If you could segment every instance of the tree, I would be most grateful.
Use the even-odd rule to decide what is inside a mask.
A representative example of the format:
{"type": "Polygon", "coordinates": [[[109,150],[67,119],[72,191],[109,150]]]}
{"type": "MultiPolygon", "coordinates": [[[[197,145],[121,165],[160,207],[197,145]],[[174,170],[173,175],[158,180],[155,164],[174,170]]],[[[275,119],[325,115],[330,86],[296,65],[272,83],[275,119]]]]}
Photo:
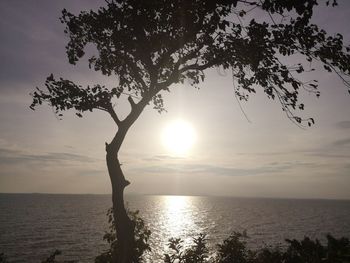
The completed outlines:
{"type": "MultiPolygon", "coordinates": [[[[299,125],[315,123],[312,118],[302,119],[297,113],[305,108],[299,95],[302,90],[319,95],[317,80],[309,82],[304,82],[295,77],[314,69],[310,66],[313,61],[322,63],[326,71],[335,72],[349,88],[347,78],[350,73],[350,48],[344,46],[342,36],[338,34],[331,36],[310,21],[317,0],[171,0],[106,0],[106,4],[97,11],[81,12],[77,16],[63,9],[61,19],[69,39],[66,49],[69,62],[74,65],[85,55],[86,46],[93,44],[96,49],[96,55],[89,55],[89,65],[92,70],[98,71],[107,76],[116,76],[120,79],[113,88],[97,85],[84,87],[62,78],[57,79],[51,74],[45,81],[46,90],[38,88],[33,94],[32,109],[44,102],[52,106],[56,113],[61,117],[63,111],[74,109],[79,117],[89,111],[100,110],[109,114],[117,126],[116,133],[111,142],[106,144],[106,159],[112,186],[113,213],[116,223],[118,249],[113,258],[114,262],[132,262],[132,250],[135,245],[134,232],[134,225],[126,213],[123,197],[124,188],[130,183],[125,178],[120,165],[118,153],[128,131],[147,105],[151,104],[159,113],[164,110],[162,92],[170,91],[172,84],[187,82],[196,87],[204,81],[206,69],[217,67],[232,70],[232,74],[237,83],[234,87],[235,94],[239,100],[248,100],[248,96],[260,88],[270,99],[276,99],[280,102],[282,109],[292,121],[299,125]],[[118,101],[124,98],[128,100],[131,106],[129,114],[122,120],[116,112],[118,101]],[[301,60],[297,65],[287,65],[285,58],[294,56],[301,60]],[[255,11],[264,14],[263,18],[257,19],[251,18],[255,11]]],[[[337,2],[332,0],[331,5],[336,6],[337,2]]]]}

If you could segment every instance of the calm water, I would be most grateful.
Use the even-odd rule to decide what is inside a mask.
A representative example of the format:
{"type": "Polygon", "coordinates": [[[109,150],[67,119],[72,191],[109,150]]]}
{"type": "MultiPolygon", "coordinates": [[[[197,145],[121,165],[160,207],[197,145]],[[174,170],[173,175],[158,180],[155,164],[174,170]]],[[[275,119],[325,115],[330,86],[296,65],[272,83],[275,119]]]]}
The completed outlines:
{"type": "MultiPolygon", "coordinates": [[[[328,232],[336,236],[345,236],[350,237],[350,201],[304,200],[228,198],[210,197],[166,196],[127,196],[130,209],[139,209],[143,218],[152,232],[151,240],[153,252],[147,256],[154,262],[160,259],[170,237],[184,237],[186,245],[191,243],[188,237],[200,233],[207,233],[211,245],[218,243],[232,232],[247,230],[249,237],[249,246],[258,247],[264,244],[277,245],[286,238],[301,238],[305,235],[315,238],[323,238],[328,232]]],[[[0,194],[0,252],[4,252],[12,262],[38,262],[47,256],[55,249],[63,250],[63,259],[75,259],[81,262],[93,262],[94,257],[107,248],[102,238],[107,226],[106,210],[111,206],[111,197],[107,195],[41,195],[19,194],[0,194]]]]}

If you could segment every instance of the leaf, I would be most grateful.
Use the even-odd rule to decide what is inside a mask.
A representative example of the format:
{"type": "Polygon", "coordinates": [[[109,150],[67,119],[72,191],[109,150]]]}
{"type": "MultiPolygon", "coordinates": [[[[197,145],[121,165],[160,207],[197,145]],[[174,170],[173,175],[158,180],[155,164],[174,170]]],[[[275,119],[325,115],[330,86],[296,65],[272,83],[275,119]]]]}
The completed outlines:
{"type": "Polygon", "coordinates": [[[293,80],[292,85],[295,90],[298,90],[299,88],[299,83],[298,83],[294,81],[293,80]]]}
{"type": "Polygon", "coordinates": [[[330,66],[326,65],[324,65],[324,70],[325,68],[328,72],[332,72],[332,68],[331,70],[330,66]]]}

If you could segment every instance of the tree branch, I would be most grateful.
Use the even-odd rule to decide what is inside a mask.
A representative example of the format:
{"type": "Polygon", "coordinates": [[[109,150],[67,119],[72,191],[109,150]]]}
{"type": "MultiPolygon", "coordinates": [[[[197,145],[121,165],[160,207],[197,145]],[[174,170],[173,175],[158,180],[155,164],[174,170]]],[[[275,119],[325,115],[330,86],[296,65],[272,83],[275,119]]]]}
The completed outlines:
{"type": "Polygon", "coordinates": [[[210,68],[214,66],[219,62],[220,62],[220,59],[213,59],[213,60],[204,64],[200,65],[197,64],[197,63],[184,66],[184,67],[179,70],[179,73],[182,73],[189,70],[195,70],[202,71],[206,69],[210,68]]]}
{"type": "Polygon", "coordinates": [[[133,75],[138,83],[141,85],[143,90],[146,90],[147,88],[147,86],[142,77],[140,73],[140,69],[130,60],[127,60],[127,64],[130,68],[133,74],[133,75]]]}
{"type": "Polygon", "coordinates": [[[116,134],[112,140],[110,144],[106,144],[106,149],[107,151],[111,151],[113,155],[117,156],[120,148],[129,129],[141,114],[147,104],[149,103],[153,96],[145,96],[139,101],[141,102],[136,103],[133,101],[131,97],[128,97],[129,102],[134,104],[132,105],[134,105],[131,110],[127,117],[122,121],[120,121],[118,126],[118,130],[116,134]]]}
{"type": "Polygon", "coordinates": [[[136,104],[131,96],[130,97],[129,95],[128,100],[131,106],[131,108],[134,108],[136,104]]]}
{"type": "Polygon", "coordinates": [[[106,110],[110,115],[114,121],[116,123],[118,127],[120,126],[121,122],[114,109],[111,103],[108,108],[106,110]]]}

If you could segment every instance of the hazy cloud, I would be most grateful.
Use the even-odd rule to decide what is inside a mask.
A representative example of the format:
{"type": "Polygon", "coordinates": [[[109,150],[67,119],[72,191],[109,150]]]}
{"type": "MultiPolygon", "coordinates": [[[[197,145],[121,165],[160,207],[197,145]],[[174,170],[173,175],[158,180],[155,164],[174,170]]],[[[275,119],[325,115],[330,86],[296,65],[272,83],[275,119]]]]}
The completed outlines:
{"type": "Polygon", "coordinates": [[[332,146],[338,147],[341,146],[345,146],[349,144],[350,144],[350,138],[345,138],[347,139],[342,139],[334,141],[332,144],[332,146]]]}
{"type": "Polygon", "coordinates": [[[74,162],[89,163],[98,160],[82,155],[67,153],[59,152],[40,154],[35,154],[25,153],[21,151],[3,148],[0,148],[0,164],[21,164],[31,162],[57,162],[55,163],[64,162],[74,162]]]}
{"type": "Polygon", "coordinates": [[[164,154],[162,155],[157,155],[150,157],[146,157],[142,159],[145,161],[155,161],[172,160],[182,160],[186,158],[179,156],[166,155],[164,154]]]}
{"type": "Polygon", "coordinates": [[[350,129],[350,121],[342,121],[337,123],[336,122],[336,127],[340,128],[341,129],[350,129]]]}
{"type": "Polygon", "coordinates": [[[320,152],[313,152],[315,153],[310,153],[310,155],[319,157],[330,158],[350,158],[350,154],[338,154],[334,153],[320,152]]]}
{"type": "Polygon", "coordinates": [[[186,175],[187,174],[201,174],[205,175],[210,174],[225,176],[252,176],[256,175],[265,174],[279,173],[286,170],[296,167],[314,165],[311,163],[289,162],[283,162],[279,163],[274,163],[263,166],[251,168],[236,168],[216,165],[206,164],[168,164],[154,165],[146,167],[134,168],[130,171],[142,171],[151,174],[170,174],[177,173],[186,175]]]}
{"type": "Polygon", "coordinates": [[[339,152],[341,149],[350,145],[350,138],[345,138],[343,139],[339,139],[322,144],[324,145],[319,145],[319,147],[315,147],[308,149],[292,150],[281,152],[246,152],[248,153],[241,152],[236,155],[245,156],[279,156],[298,155],[311,156],[329,158],[350,158],[350,151],[348,154],[343,152],[339,152]]]}

